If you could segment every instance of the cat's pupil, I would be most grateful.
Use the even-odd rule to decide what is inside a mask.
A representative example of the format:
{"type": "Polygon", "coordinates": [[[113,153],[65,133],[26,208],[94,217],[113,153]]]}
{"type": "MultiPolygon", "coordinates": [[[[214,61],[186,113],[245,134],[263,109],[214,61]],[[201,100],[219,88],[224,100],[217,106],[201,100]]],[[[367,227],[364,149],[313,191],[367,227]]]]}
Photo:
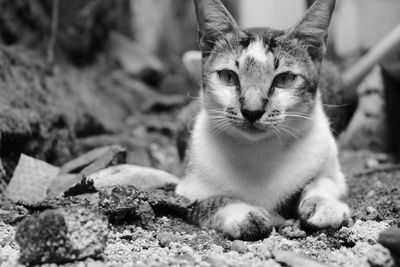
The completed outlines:
{"type": "Polygon", "coordinates": [[[278,75],[275,79],[273,83],[275,87],[284,88],[288,87],[292,85],[296,78],[296,75],[292,73],[288,72],[286,72],[278,75]]]}
{"type": "Polygon", "coordinates": [[[238,77],[237,77],[236,73],[230,70],[222,70],[218,72],[219,78],[225,85],[230,86],[237,86],[239,83],[238,77]]]}

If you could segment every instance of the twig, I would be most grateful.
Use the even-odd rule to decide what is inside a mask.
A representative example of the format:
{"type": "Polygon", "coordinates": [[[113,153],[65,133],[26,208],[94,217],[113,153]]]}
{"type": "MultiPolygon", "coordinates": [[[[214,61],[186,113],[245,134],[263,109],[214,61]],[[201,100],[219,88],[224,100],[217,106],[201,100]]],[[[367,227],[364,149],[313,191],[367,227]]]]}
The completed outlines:
{"type": "Polygon", "coordinates": [[[59,22],[59,0],[53,0],[52,11],[51,28],[50,39],[48,44],[47,55],[47,70],[50,71],[53,69],[55,58],[54,53],[55,55],[55,47],[57,39],[58,26],[59,22]]]}

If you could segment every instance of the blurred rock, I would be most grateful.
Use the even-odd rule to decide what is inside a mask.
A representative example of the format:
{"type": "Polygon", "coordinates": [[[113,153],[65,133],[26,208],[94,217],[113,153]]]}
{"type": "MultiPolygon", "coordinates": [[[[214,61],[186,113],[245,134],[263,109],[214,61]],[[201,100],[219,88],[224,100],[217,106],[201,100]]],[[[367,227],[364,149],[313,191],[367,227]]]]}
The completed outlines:
{"type": "Polygon", "coordinates": [[[140,219],[140,222],[145,225],[149,223],[155,216],[154,211],[146,200],[146,194],[142,192],[137,190],[133,187],[123,186],[119,186],[121,187],[104,188],[99,192],[99,211],[109,217],[110,222],[114,223],[129,222],[140,219]]]}
{"type": "Polygon", "coordinates": [[[107,186],[120,185],[131,185],[141,189],[147,189],[151,188],[160,187],[167,184],[176,184],[180,181],[177,177],[170,174],[164,171],[151,168],[127,164],[123,164],[121,165],[113,166],[88,175],[87,178],[88,181],[93,181],[93,187],[99,188],[107,186]]]}
{"type": "Polygon", "coordinates": [[[176,237],[175,237],[174,233],[167,231],[163,231],[158,234],[157,238],[161,247],[168,247],[171,242],[175,242],[176,241],[176,237]]]}
{"type": "Polygon", "coordinates": [[[369,263],[371,267],[394,267],[395,265],[394,261],[392,258],[390,251],[381,245],[377,244],[376,244],[369,249],[367,253],[368,257],[368,263],[369,263]]]}
{"type": "Polygon", "coordinates": [[[88,192],[87,189],[92,187],[92,185],[87,178],[91,174],[100,170],[107,168],[107,167],[117,165],[126,162],[126,150],[119,146],[110,146],[102,155],[90,164],[81,170],[80,173],[75,176],[70,180],[65,176],[59,178],[65,178],[62,180],[58,179],[54,181],[48,191],[50,196],[55,196],[64,192],[65,196],[79,194],[82,192],[88,192]]]}
{"type": "Polygon", "coordinates": [[[141,78],[145,81],[149,81],[151,86],[158,86],[161,81],[163,77],[164,67],[160,60],[157,59],[147,48],[142,46],[138,43],[133,41],[127,37],[117,32],[112,32],[110,39],[110,51],[112,55],[122,66],[125,71],[130,74],[141,78]]]}
{"type": "Polygon", "coordinates": [[[284,223],[279,230],[279,233],[286,237],[286,238],[291,239],[303,238],[306,237],[306,232],[300,228],[300,223],[298,222],[293,222],[289,220],[284,223]]]}
{"type": "Polygon", "coordinates": [[[44,200],[47,194],[47,190],[51,182],[55,179],[59,172],[59,168],[53,166],[44,162],[30,157],[23,154],[22,153],[16,169],[12,178],[7,188],[7,193],[8,197],[14,201],[28,201],[26,202],[44,200]]]}
{"type": "Polygon", "coordinates": [[[390,250],[393,254],[397,255],[397,257],[400,257],[400,230],[397,226],[393,226],[383,231],[379,234],[378,242],[385,247],[390,250]]]}
{"type": "Polygon", "coordinates": [[[95,149],[102,146],[119,145],[127,148],[127,163],[150,167],[149,166],[151,165],[149,155],[147,150],[148,146],[147,142],[140,139],[135,136],[121,135],[99,135],[80,139],[79,138],[78,142],[81,147],[86,150],[95,149]]]}
{"type": "Polygon", "coordinates": [[[387,127],[384,96],[384,87],[380,68],[378,66],[374,68],[357,89],[359,98],[359,103],[357,109],[346,130],[340,137],[339,141],[342,146],[351,149],[369,149],[377,151],[385,151],[387,148],[387,127]]]}
{"type": "Polygon", "coordinates": [[[21,222],[16,231],[15,238],[20,247],[20,262],[24,264],[32,265],[48,263],[56,263],[60,264],[78,260],[82,260],[89,257],[96,258],[100,258],[105,248],[108,234],[108,221],[106,217],[97,214],[83,208],[76,208],[72,209],[65,209],[49,210],[39,214],[33,215],[21,222]]]}
{"type": "Polygon", "coordinates": [[[111,150],[115,150],[115,149],[119,150],[122,148],[118,148],[115,146],[105,146],[103,147],[96,148],[94,149],[89,151],[75,159],[72,160],[64,164],[60,169],[60,174],[75,173],[79,173],[80,171],[100,158],[109,151],[111,150]]]}
{"type": "Polygon", "coordinates": [[[370,220],[377,220],[375,219],[379,218],[379,213],[374,207],[370,206],[366,207],[365,209],[367,213],[366,217],[365,218],[365,219],[370,220]]]}
{"type": "Polygon", "coordinates": [[[241,253],[246,253],[248,250],[248,246],[242,241],[238,240],[234,240],[231,245],[231,250],[234,251],[241,253]]]}
{"type": "Polygon", "coordinates": [[[188,211],[192,208],[191,202],[187,199],[174,193],[173,191],[167,191],[164,189],[158,189],[147,191],[140,190],[133,186],[127,185],[123,186],[110,186],[98,188],[96,193],[90,193],[74,196],[53,198],[38,202],[34,202],[26,203],[22,202],[18,203],[27,209],[30,213],[26,214],[22,214],[21,217],[40,211],[48,209],[67,208],[73,208],[82,207],[109,216],[111,222],[118,224],[129,222],[137,221],[145,225],[153,219],[155,215],[160,216],[169,215],[185,219],[187,218],[188,211]]]}
{"type": "Polygon", "coordinates": [[[0,209],[0,221],[3,221],[4,223],[13,225],[19,222],[23,219],[29,215],[29,211],[27,209],[22,206],[15,206],[11,208],[12,209],[4,210],[0,209]]]}
{"type": "Polygon", "coordinates": [[[306,257],[302,255],[287,251],[273,251],[273,259],[277,262],[284,265],[284,266],[293,267],[328,267],[328,265],[321,263],[306,257]]]}

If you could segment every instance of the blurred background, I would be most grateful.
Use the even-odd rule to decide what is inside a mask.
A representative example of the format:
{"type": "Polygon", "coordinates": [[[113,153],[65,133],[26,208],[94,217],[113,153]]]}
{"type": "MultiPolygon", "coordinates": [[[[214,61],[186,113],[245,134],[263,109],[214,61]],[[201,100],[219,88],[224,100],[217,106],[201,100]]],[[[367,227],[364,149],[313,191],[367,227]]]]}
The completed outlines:
{"type": "MultiPolygon", "coordinates": [[[[193,119],[199,87],[195,70],[181,61],[185,52],[197,49],[197,28],[192,0],[22,0],[0,0],[0,155],[3,165],[3,185],[8,183],[21,152],[59,166],[87,150],[107,145],[118,144],[128,149],[128,163],[159,168],[179,175],[187,137],[186,127],[193,119]]],[[[339,0],[332,24],[327,58],[337,73],[331,77],[339,85],[324,94],[326,109],[332,120],[332,128],[342,148],[392,153],[395,157],[400,155],[400,111],[397,102],[400,98],[400,41],[400,0],[339,0]]],[[[314,1],[306,0],[224,0],[225,4],[242,27],[265,26],[284,29],[293,25],[314,1]]]]}

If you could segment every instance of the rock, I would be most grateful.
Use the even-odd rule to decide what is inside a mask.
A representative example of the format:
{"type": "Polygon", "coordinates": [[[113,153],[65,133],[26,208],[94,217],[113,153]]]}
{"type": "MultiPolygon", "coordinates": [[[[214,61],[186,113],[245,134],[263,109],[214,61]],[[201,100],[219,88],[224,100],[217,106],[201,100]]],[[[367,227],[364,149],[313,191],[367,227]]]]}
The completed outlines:
{"type": "Polygon", "coordinates": [[[158,234],[157,238],[161,247],[168,247],[168,246],[170,243],[175,241],[176,239],[175,235],[171,232],[167,231],[162,231],[162,232],[158,234]]]}
{"type": "Polygon", "coordinates": [[[20,221],[29,215],[29,211],[25,208],[22,206],[15,206],[10,210],[1,210],[0,208],[0,221],[2,221],[5,223],[10,224],[14,224],[20,221]]]}
{"type": "Polygon", "coordinates": [[[163,189],[156,189],[158,190],[153,190],[149,192],[148,196],[148,200],[147,200],[152,207],[156,214],[161,215],[167,215],[167,214],[182,218],[187,218],[188,212],[192,207],[192,202],[188,199],[182,196],[178,195],[173,191],[167,191],[163,189]]]}
{"type": "Polygon", "coordinates": [[[351,233],[349,237],[349,242],[355,242],[362,241],[367,242],[371,244],[375,244],[378,240],[379,232],[389,227],[389,223],[382,221],[383,222],[369,221],[365,221],[357,220],[351,228],[351,233]]]}
{"type": "MultiPolygon", "coordinates": [[[[90,192],[94,190],[93,185],[91,180],[86,178],[91,174],[98,171],[106,168],[110,166],[113,166],[127,162],[126,161],[126,150],[119,146],[111,146],[102,156],[86,167],[70,181],[66,181],[62,183],[63,185],[62,187],[58,186],[54,186],[55,189],[49,189],[52,195],[56,195],[63,192],[65,196],[74,195],[90,192]]],[[[54,181],[53,185],[59,181],[54,181]]]]}
{"type": "Polygon", "coordinates": [[[133,186],[126,185],[126,186],[99,187],[98,192],[67,197],[59,197],[39,202],[29,203],[20,202],[19,204],[26,208],[31,213],[48,209],[83,207],[108,216],[111,223],[120,223],[138,221],[143,224],[147,224],[153,219],[155,215],[159,216],[170,215],[186,219],[188,211],[191,209],[191,202],[187,199],[174,193],[173,191],[166,191],[162,189],[158,189],[153,191],[143,191],[138,189],[133,186]]]}
{"type": "Polygon", "coordinates": [[[110,38],[110,45],[112,54],[119,63],[121,64],[125,71],[132,75],[139,76],[145,72],[151,70],[161,78],[164,71],[164,67],[160,60],[144,47],[139,44],[116,32],[112,32],[110,38]]]}
{"type": "Polygon", "coordinates": [[[18,164],[15,170],[12,178],[7,188],[7,195],[11,200],[15,201],[25,201],[29,202],[34,201],[40,201],[45,199],[47,195],[47,190],[51,182],[55,179],[59,172],[59,168],[53,166],[44,162],[25,155],[21,154],[18,164]]]}
{"type": "Polygon", "coordinates": [[[306,237],[306,233],[304,230],[300,229],[300,225],[298,222],[294,222],[289,224],[287,223],[284,224],[279,231],[282,235],[289,239],[303,238],[306,237]]]}
{"type": "Polygon", "coordinates": [[[275,261],[271,259],[266,260],[268,261],[263,262],[262,266],[261,264],[260,266],[265,267],[281,267],[281,265],[275,261]]]}
{"type": "Polygon", "coordinates": [[[153,219],[155,215],[153,210],[147,201],[147,194],[131,186],[118,186],[116,187],[106,188],[102,188],[99,192],[99,211],[109,217],[110,222],[114,223],[129,222],[134,221],[140,219],[142,224],[146,224],[153,219]]]}
{"type": "Polygon", "coordinates": [[[104,263],[100,261],[91,261],[87,263],[86,262],[86,267],[101,267],[106,266],[105,263],[104,263]]]}
{"type": "Polygon", "coordinates": [[[365,209],[367,213],[366,217],[364,218],[367,220],[374,220],[378,218],[379,217],[379,213],[374,207],[370,206],[366,207],[365,209]]]}
{"type": "Polygon", "coordinates": [[[275,261],[281,264],[284,264],[284,266],[293,267],[327,267],[329,266],[324,264],[308,258],[302,255],[291,252],[285,251],[273,251],[273,257],[275,261]]]}
{"type": "Polygon", "coordinates": [[[121,150],[121,147],[115,146],[105,146],[97,148],[96,148],[89,151],[75,159],[72,160],[64,164],[60,169],[60,174],[77,173],[81,172],[84,168],[91,164],[100,158],[109,151],[115,151],[121,150]]]}
{"type": "Polygon", "coordinates": [[[121,239],[128,240],[132,240],[133,238],[133,236],[132,232],[126,229],[127,230],[124,230],[122,234],[118,236],[121,239]]]}
{"type": "Polygon", "coordinates": [[[390,267],[395,266],[393,259],[392,259],[390,251],[381,245],[377,244],[371,247],[368,251],[367,256],[368,254],[368,263],[369,263],[371,267],[390,267]]]}
{"type": "Polygon", "coordinates": [[[97,172],[93,173],[87,177],[87,179],[93,181],[93,185],[98,188],[101,187],[117,185],[131,185],[141,189],[146,189],[163,186],[167,184],[176,184],[180,181],[177,177],[170,174],[164,171],[151,168],[127,164],[123,164],[121,165],[113,166],[97,172]]]}
{"type": "Polygon", "coordinates": [[[208,256],[211,266],[212,267],[224,267],[229,266],[227,259],[220,255],[216,254],[212,254],[208,256]]]}
{"type": "Polygon", "coordinates": [[[379,167],[379,163],[377,159],[373,158],[369,158],[368,160],[367,158],[366,164],[365,162],[366,168],[371,169],[375,169],[379,167]]]}
{"type": "Polygon", "coordinates": [[[95,213],[84,208],[78,208],[66,209],[62,208],[54,210],[48,210],[41,213],[30,216],[20,223],[16,231],[15,238],[20,247],[20,262],[24,264],[31,265],[49,263],[64,263],[78,260],[82,260],[89,257],[93,258],[97,258],[101,257],[106,245],[108,234],[108,221],[106,217],[95,213]]]}
{"type": "Polygon", "coordinates": [[[397,226],[393,226],[383,231],[379,234],[378,242],[382,245],[388,249],[394,254],[400,257],[400,230],[397,226]]]}
{"type": "Polygon", "coordinates": [[[234,240],[231,245],[231,251],[235,251],[241,253],[246,253],[248,250],[248,246],[242,241],[238,240],[234,240]]]}

